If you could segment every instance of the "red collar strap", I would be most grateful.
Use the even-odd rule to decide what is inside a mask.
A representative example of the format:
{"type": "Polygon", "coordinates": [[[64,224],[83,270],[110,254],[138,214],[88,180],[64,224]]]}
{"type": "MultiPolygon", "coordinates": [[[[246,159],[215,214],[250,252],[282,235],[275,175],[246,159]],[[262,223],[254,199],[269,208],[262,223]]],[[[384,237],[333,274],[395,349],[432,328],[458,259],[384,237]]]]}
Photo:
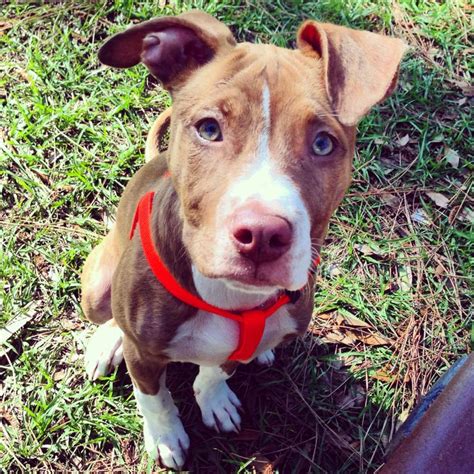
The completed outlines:
{"type": "MultiPolygon", "coordinates": [[[[285,304],[295,301],[295,291],[291,294],[283,293],[272,305],[264,309],[254,309],[237,312],[228,311],[209,304],[181,287],[161,260],[159,254],[154,245],[151,230],[151,220],[154,192],[149,192],[142,197],[135,212],[129,238],[132,239],[137,225],[139,225],[142,247],[147,260],[155,276],[165,289],[177,299],[194,308],[215,314],[236,321],[239,325],[239,343],[235,351],[229,356],[229,360],[245,361],[251,358],[260,343],[265,327],[266,320],[285,304]]],[[[319,262],[319,257],[315,262],[316,266],[319,262]]]]}

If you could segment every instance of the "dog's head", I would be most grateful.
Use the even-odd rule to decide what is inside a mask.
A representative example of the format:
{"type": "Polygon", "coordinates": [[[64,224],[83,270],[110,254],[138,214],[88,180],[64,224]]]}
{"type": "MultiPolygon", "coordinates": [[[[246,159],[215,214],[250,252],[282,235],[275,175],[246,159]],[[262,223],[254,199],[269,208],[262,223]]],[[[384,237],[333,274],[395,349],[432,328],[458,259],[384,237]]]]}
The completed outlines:
{"type": "Polygon", "coordinates": [[[131,28],[111,38],[100,50],[99,57],[103,63],[117,67],[128,67],[143,62],[171,93],[174,101],[169,148],[169,167],[180,202],[183,222],[183,241],[197,270],[206,277],[224,279],[229,285],[250,291],[280,288],[295,290],[306,284],[314,252],[318,252],[327,229],[329,218],[340,202],[350,182],[356,125],[372,106],[387,97],[396,85],[399,63],[406,47],[402,41],[373,33],[309,21],[302,24],[297,35],[297,50],[290,50],[269,45],[237,44],[227,26],[204,13],[193,11],[178,16],[154,19],[131,28]]]}

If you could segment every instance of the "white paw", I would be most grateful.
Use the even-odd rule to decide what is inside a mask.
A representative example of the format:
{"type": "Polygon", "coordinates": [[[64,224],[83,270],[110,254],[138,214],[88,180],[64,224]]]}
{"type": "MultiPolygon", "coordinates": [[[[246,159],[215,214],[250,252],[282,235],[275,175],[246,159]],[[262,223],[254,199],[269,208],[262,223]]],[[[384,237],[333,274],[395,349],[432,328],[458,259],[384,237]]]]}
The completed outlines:
{"type": "Polygon", "coordinates": [[[185,462],[190,443],[189,438],[180,420],[178,415],[174,415],[165,423],[161,422],[157,419],[152,421],[146,418],[144,421],[144,438],[146,450],[150,457],[156,460],[163,466],[176,470],[181,468],[185,462]]]}
{"type": "Polygon", "coordinates": [[[96,380],[98,377],[106,375],[114,369],[123,359],[123,347],[122,343],[123,333],[120,328],[108,322],[96,328],[97,329],[90,339],[88,343],[85,355],[85,366],[87,375],[90,380],[96,380]]]}
{"type": "Polygon", "coordinates": [[[270,366],[274,364],[275,358],[274,350],[270,349],[266,351],[257,356],[256,360],[258,364],[266,366],[270,366]]]}
{"type": "Polygon", "coordinates": [[[203,422],[206,426],[214,429],[218,432],[239,432],[241,423],[241,418],[238,409],[241,408],[241,403],[235,393],[230,389],[225,381],[221,381],[216,384],[200,387],[194,386],[196,400],[201,410],[203,422]]]}

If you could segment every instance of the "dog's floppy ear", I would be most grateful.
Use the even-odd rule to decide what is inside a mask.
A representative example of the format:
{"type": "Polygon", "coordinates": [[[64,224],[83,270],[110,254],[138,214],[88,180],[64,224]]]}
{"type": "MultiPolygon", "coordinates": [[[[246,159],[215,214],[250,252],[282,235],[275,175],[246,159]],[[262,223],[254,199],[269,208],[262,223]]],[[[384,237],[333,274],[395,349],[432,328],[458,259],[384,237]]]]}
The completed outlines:
{"type": "Polygon", "coordinates": [[[221,22],[201,11],[189,11],[178,16],[155,18],[132,27],[110,38],[99,50],[99,58],[102,63],[113,67],[126,68],[131,67],[141,62],[146,65],[152,74],[161,81],[166,88],[172,90],[175,85],[187,77],[193,69],[202,65],[209,61],[217,54],[231,49],[236,43],[231,31],[221,22]]]}
{"type": "Polygon", "coordinates": [[[323,66],[326,91],[331,104],[341,123],[351,126],[356,124],[369,110],[372,106],[388,97],[393,91],[397,83],[399,66],[402,57],[406,49],[406,45],[401,40],[365,31],[355,30],[331,24],[317,22],[309,20],[305,22],[300,26],[297,36],[297,46],[305,54],[321,60],[323,66]]]}

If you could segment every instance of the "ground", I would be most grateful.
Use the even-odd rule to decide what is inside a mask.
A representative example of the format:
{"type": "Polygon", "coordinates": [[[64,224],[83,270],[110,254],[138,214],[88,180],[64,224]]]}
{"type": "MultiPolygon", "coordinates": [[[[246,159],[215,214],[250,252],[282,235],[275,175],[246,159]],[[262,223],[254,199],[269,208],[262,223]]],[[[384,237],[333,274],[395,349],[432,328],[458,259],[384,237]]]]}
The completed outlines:
{"type": "Polygon", "coordinates": [[[123,189],[133,172],[142,165],[146,131],[156,116],[171,100],[148,76],[143,66],[122,72],[101,67],[96,56],[102,40],[133,22],[200,7],[229,24],[238,39],[294,47],[294,31],[302,20],[312,18],[399,36],[412,46],[401,68],[399,87],[392,98],[376,108],[360,123],[353,185],[331,223],[320,272],[312,326],[303,339],[276,352],[277,362],[272,368],[242,367],[230,383],[245,405],[244,428],[240,435],[220,436],[212,433],[201,424],[191,387],[196,367],[176,364],[170,372],[170,385],[193,443],[187,467],[195,472],[372,472],[383,464],[385,450],[398,424],[452,362],[470,350],[473,243],[472,149],[472,8],[466,2],[329,0],[187,2],[103,0],[97,2],[3,3],[0,21],[0,277],[0,324],[12,332],[1,351],[0,468],[10,471],[24,469],[81,470],[155,470],[143,451],[142,433],[129,378],[124,368],[94,384],[84,379],[84,342],[94,329],[84,320],[79,304],[79,273],[85,258],[104,233],[123,189]]]}

